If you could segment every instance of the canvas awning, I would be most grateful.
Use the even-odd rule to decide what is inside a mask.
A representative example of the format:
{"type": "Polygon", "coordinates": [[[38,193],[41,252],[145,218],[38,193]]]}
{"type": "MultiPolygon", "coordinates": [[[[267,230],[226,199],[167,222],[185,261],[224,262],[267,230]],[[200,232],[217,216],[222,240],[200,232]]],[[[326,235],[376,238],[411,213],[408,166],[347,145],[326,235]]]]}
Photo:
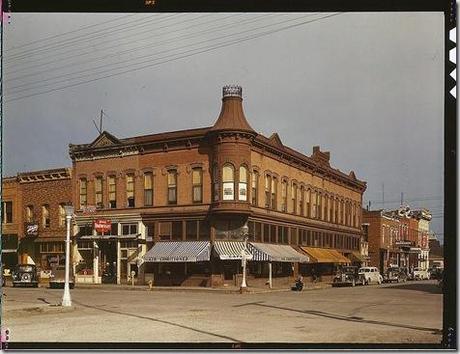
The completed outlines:
{"type": "Polygon", "coordinates": [[[310,247],[301,247],[301,249],[309,255],[315,263],[351,263],[349,259],[340,254],[338,251],[330,249],[310,247]]]}
{"type": "Polygon", "coordinates": [[[348,258],[353,262],[364,262],[366,261],[364,257],[358,252],[352,252],[348,258]]]}
{"type": "Polygon", "coordinates": [[[253,255],[253,261],[262,261],[285,262],[297,262],[306,263],[310,261],[308,256],[297,251],[292,247],[288,245],[280,245],[260,243],[254,243],[250,242],[252,243],[248,243],[248,248],[253,255]]]}
{"type": "MultiPolygon", "coordinates": [[[[244,249],[244,242],[240,241],[215,241],[214,245],[214,249],[217,254],[221,260],[242,260],[242,253],[244,249]]],[[[246,252],[246,259],[252,259],[252,254],[247,247],[246,252]]]]}
{"type": "Polygon", "coordinates": [[[191,262],[210,261],[210,241],[166,241],[157,243],[143,256],[144,262],[191,262]]]}

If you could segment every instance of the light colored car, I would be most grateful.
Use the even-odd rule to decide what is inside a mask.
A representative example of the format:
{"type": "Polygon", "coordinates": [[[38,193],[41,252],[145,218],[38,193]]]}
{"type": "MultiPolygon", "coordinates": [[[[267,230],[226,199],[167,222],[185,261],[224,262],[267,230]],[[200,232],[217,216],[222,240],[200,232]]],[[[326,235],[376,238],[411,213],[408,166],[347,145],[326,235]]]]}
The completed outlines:
{"type": "MultiPolygon", "coordinates": [[[[54,266],[51,271],[51,273],[49,277],[49,284],[50,288],[63,288],[65,283],[65,266],[61,265],[57,265],[59,266],[54,266]]],[[[72,270],[72,268],[70,268],[69,279],[69,286],[72,290],[74,287],[74,282],[75,284],[74,276],[72,270]]]]}
{"type": "Polygon", "coordinates": [[[419,267],[415,267],[413,270],[413,279],[418,280],[426,280],[430,279],[430,274],[427,269],[424,269],[419,267]]]}
{"type": "Polygon", "coordinates": [[[376,267],[363,267],[359,269],[358,274],[362,277],[364,278],[365,284],[369,284],[374,283],[382,284],[383,280],[383,278],[379,271],[376,267]]]}

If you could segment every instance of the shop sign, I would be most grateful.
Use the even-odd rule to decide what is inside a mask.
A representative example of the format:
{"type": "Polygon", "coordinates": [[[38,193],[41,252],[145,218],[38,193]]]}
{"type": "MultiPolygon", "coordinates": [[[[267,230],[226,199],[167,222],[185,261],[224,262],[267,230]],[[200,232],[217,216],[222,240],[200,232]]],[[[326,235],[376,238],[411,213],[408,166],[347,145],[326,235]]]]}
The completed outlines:
{"type": "Polygon", "coordinates": [[[82,209],[83,214],[92,214],[96,212],[96,207],[91,205],[85,205],[87,206],[83,206],[82,209]]]}
{"type": "Polygon", "coordinates": [[[26,236],[38,236],[38,224],[26,224],[26,231],[25,229],[26,236]]]}
{"type": "Polygon", "coordinates": [[[104,233],[102,234],[107,233],[111,231],[111,220],[103,219],[98,219],[94,221],[94,228],[97,232],[104,233]]]}
{"type": "Polygon", "coordinates": [[[396,241],[395,244],[397,246],[411,246],[412,244],[412,242],[410,241],[396,241]]]}

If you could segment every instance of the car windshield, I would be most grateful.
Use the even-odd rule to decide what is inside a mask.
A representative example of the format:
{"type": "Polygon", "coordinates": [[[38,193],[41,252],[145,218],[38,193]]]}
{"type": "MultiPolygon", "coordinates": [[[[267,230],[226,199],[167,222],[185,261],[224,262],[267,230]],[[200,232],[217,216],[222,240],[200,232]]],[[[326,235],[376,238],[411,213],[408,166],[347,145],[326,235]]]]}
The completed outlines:
{"type": "Polygon", "coordinates": [[[361,272],[368,272],[371,270],[368,268],[362,268],[358,271],[361,272]]]}
{"type": "Polygon", "coordinates": [[[18,271],[25,272],[32,272],[33,270],[33,266],[29,265],[21,265],[17,267],[18,271]]]}
{"type": "Polygon", "coordinates": [[[418,268],[414,268],[414,271],[419,271],[422,269],[420,268],[416,267],[418,268]]]}

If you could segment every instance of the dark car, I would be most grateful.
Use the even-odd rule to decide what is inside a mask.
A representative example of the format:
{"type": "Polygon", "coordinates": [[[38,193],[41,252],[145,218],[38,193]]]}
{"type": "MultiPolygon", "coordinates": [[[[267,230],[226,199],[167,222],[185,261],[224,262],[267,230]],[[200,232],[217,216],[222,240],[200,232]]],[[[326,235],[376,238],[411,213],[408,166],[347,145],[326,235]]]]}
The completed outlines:
{"type": "MultiPolygon", "coordinates": [[[[65,282],[65,265],[57,265],[53,267],[52,268],[49,280],[49,284],[50,288],[64,288],[65,282]]],[[[70,266],[69,273],[69,286],[72,290],[74,287],[75,279],[72,270],[70,266]]]]}
{"type": "Polygon", "coordinates": [[[358,267],[352,266],[344,266],[339,268],[336,273],[333,279],[333,286],[342,286],[349,285],[354,286],[358,284],[365,285],[365,280],[362,276],[358,274],[358,267]]]}
{"type": "Polygon", "coordinates": [[[398,267],[390,267],[384,272],[383,277],[383,281],[386,282],[398,282],[396,283],[402,282],[406,282],[407,280],[407,276],[405,272],[400,268],[398,267]]]}
{"type": "Polygon", "coordinates": [[[38,278],[37,269],[35,265],[27,264],[19,264],[13,269],[12,275],[13,287],[20,286],[18,285],[25,286],[29,286],[38,287],[38,278]]]}

